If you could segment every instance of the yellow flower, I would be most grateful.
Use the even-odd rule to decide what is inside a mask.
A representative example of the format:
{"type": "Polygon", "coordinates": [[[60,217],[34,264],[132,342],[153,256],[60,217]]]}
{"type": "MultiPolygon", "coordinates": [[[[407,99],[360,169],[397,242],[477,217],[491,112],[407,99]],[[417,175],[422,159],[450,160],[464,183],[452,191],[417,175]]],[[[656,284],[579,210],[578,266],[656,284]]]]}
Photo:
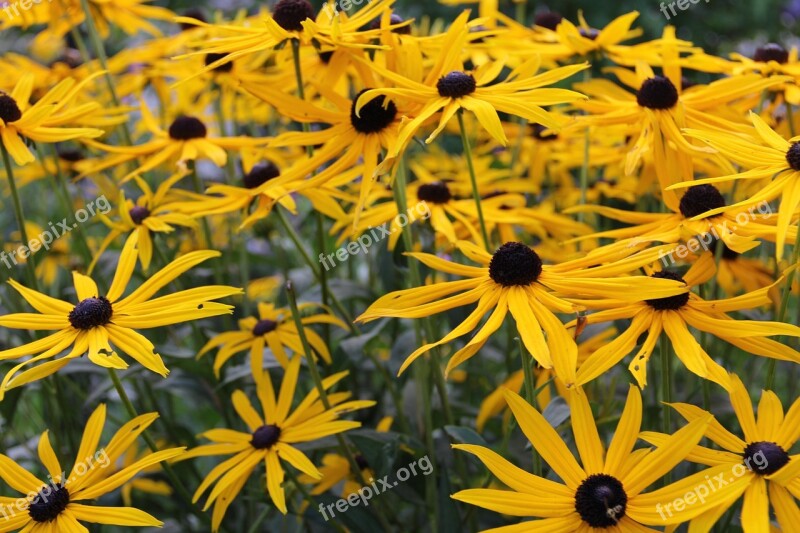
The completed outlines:
{"type": "Polygon", "coordinates": [[[134,329],[151,328],[232,313],[232,307],[212,300],[242,293],[241,289],[225,286],[207,286],[190,289],[152,299],[153,295],[180,275],[203,261],[222,255],[216,251],[198,251],[182,256],[152,275],[149,279],[126,297],[121,298],[137,264],[136,240],[129,239],[123,248],[114,278],[108,290],[102,293],[91,278],[73,271],[73,281],[78,301],[77,305],[59,300],[25,287],[13,280],[8,282],[38,313],[18,313],[0,316],[0,326],[15,329],[38,330],[58,330],[43,338],[17,347],[0,351],[0,361],[30,355],[34,356],[10,369],[0,385],[0,401],[7,390],[41,379],[56,372],[76,358],[88,353],[89,360],[100,367],[125,369],[128,365],[116,352],[112,344],[150,370],[165,377],[169,372],[153,344],[134,329]],[[50,360],[16,375],[22,368],[46,359],[50,360]],[[69,350],[65,356],[55,359],[63,350],[69,350]]]}
{"type": "MultiPolygon", "coordinates": [[[[27,74],[20,79],[10,94],[0,91],[0,149],[8,152],[17,164],[21,166],[32,162],[36,159],[23,141],[22,137],[38,142],[53,143],[73,139],[83,139],[103,135],[103,130],[91,128],[61,128],[63,120],[58,116],[76,97],[86,84],[99,75],[98,73],[77,84],[74,79],[67,79],[60,82],[32,105],[29,104],[33,87],[34,79],[33,74],[27,74]]],[[[70,117],[73,121],[100,107],[97,103],[81,106],[79,114],[70,113],[70,117]]]]}
{"type": "MultiPolygon", "coordinates": [[[[284,375],[277,399],[268,373],[256,379],[257,393],[264,415],[259,415],[244,392],[240,390],[234,392],[232,399],[235,410],[248,427],[249,433],[228,429],[212,429],[200,435],[214,442],[189,450],[180,460],[209,455],[236,455],[214,467],[194,493],[194,502],[215,483],[206,501],[204,510],[214,505],[212,517],[212,530],[217,531],[228,507],[238,494],[258,464],[265,461],[267,491],[275,506],[283,513],[287,513],[283,484],[284,474],[281,460],[315,479],[320,479],[322,475],[308,458],[293,445],[310,441],[359,427],[361,422],[337,420],[340,414],[374,405],[374,401],[348,400],[350,392],[328,393],[330,408],[324,407],[317,389],[312,389],[291,413],[291,407],[294,397],[299,374],[301,357],[294,356],[284,375]]],[[[328,389],[345,377],[348,372],[340,372],[323,380],[324,389],[328,389]]]]}
{"type": "MultiPolygon", "coordinates": [[[[762,390],[756,420],[747,390],[737,375],[731,374],[730,402],[743,433],[744,440],[728,430],[714,418],[707,427],[705,436],[723,450],[719,450],[697,445],[686,458],[690,461],[710,466],[725,472],[728,480],[732,472],[736,488],[728,498],[714,498],[719,503],[691,521],[690,531],[709,531],[731,505],[744,495],[741,522],[744,533],[753,533],[772,530],[769,508],[771,503],[782,531],[791,531],[800,524],[800,511],[795,500],[800,497],[800,455],[788,455],[800,436],[800,399],[795,400],[785,416],[780,400],[774,391],[762,390]]],[[[688,421],[706,418],[711,414],[691,404],[676,403],[671,405],[688,421]]],[[[643,432],[640,438],[660,447],[668,436],[652,432],[643,432]]]]}
{"type": "Polygon", "coordinates": [[[711,498],[674,514],[665,522],[660,520],[656,504],[682,497],[687,488],[700,483],[706,475],[721,469],[709,469],[649,493],[643,491],[681,462],[700,440],[709,423],[710,415],[694,420],[671,436],[660,447],[633,450],[641,426],[642,404],[639,391],[631,385],[621,419],[608,448],[601,442],[590,405],[583,390],[577,387],[571,393],[570,407],[573,431],[582,466],[576,460],[557,432],[540,413],[517,394],[506,390],[506,399],[519,426],[532,445],[563,483],[530,474],[512,464],[490,449],[475,445],[456,445],[452,447],[475,455],[495,476],[513,490],[481,489],[467,489],[452,495],[454,499],[507,515],[543,518],[539,520],[491,530],[496,532],[527,531],[545,533],[606,530],[634,533],[653,530],[642,526],[651,525],[679,524],[712,508],[739,487],[735,484],[721,489],[711,498]]]}
{"type": "MultiPolygon", "coordinates": [[[[271,303],[258,303],[258,317],[249,317],[239,320],[240,330],[221,333],[210,339],[197,355],[198,359],[213,349],[218,349],[214,364],[214,371],[217,377],[221,368],[231,357],[240,352],[249,349],[251,369],[254,377],[258,377],[263,371],[263,354],[265,346],[269,348],[275,358],[284,369],[290,364],[287,349],[297,354],[303,354],[304,350],[289,308],[277,308],[271,303]]],[[[320,336],[309,328],[305,328],[305,334],[312,350],[327,363],[331,363],[330,351],[320,336]]],[[[325,323],[334,325],[347,330],[347,325],[337,318],[327,313],[321,313],[302,317],[301,322],[305,325],[325,323]]],[[[300,310],[315,306],[313,304],[301,304],[300,310]]]]}
{"type": "Polygon", "coordinates": [[[558,267],[543,264],[539,254],[520,242],[509,242],[500,247],[493,255],[466,241],[460,241],[455,244],[463,254],[481,265],[480,267],[463,265],[445,260],[432,254],[418,253],[407,254],[436,271],[467,278],[393,292],[383,296],[374,302],[357,320],[369,321],[382,317],[419,318],[477,302],[477,307],[468,317],[442,339],[422,346],[407,357],[400,369],[400,374],[416,359],[434,347],[450,342],[473,331],[487,313],[491,313],[486,322],[464,347],[457,351],[448,362],[446,373],[473,356],[500,327],[506,315],[510,312],[526,348],[543,368],[554,368],[555,373],[569,388],[576,380],[577,347],[573,338],[555,313],[574,313],[582,308],[565,300],[562,295],[577,294],[596,296],[618,295],[629,300],[643,294],[659,297],[679,294],[686,289],[672,280],[651,280],[641,276],[613,277],[631,268],[628,264],[618,268],[613,266],[578,271],[563,264],[558,267]],[[607,280],[590,277],[595,271],[602,274],[610,273],[607,280]]]}
{"type": "Polygon", "coordinates": [[[0,497],[5,521],[0,522],[0,533],[17,530],[35,533],[70,531],[87,531],[81,522],[121,526],[160,527],[163,523],[146,512],[130,507],[110,507],[91,505],[79,502],[94,500],[117,489],[143,470],[162,461],[174,458],[184,453],[185,448],[172,448],[146,454],[120,470],[108,467],[115,462],[132,446],[139,435],[158,417],[157,413],[144,414],[123,425],[113,436],[105,447],[98,448],[106,417],[106,406],[100,403],[87,422],[73,468],[68,476],[63,469],[50,443],[48,431],[43,432],[38,444],[38,455],[48,474],[48,481],[44,482],[5,455],[0,455],[0,477],[13,489],[23,494],[20,498],[0,497]],[[20,510],[20,501],[25,504],[20,510]]]}

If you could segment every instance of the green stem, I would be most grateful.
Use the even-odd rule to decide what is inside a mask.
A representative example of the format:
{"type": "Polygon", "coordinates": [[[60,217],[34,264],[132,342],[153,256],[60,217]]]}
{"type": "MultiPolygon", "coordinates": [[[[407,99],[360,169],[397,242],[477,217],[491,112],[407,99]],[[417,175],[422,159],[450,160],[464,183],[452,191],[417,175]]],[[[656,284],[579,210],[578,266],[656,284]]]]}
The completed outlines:
{"type": "MultiPolygon", "coordinates": [[[[294,321],[305,355],[306,362],[322,403],[326,411],[331,410],[331,405],[312,351],[305,332],[298,307],[296,296],[292,281],[288,280],[285,285],[288,300],[294,321]]],[[[351,471],[362,486],[367,486],[368,484],[349,447],[341,433],[335,435],[339,445],[339,451],[348,461],[351,471]]],[[[381,507],[375,514],[386,531],[390,531],[391,527],[383,514],[381,505],[375,508],[381,507]]]]}
{"type": "MultiPolygon", "coordinates": [[[[0,141],[0,148],[11,193],[16,218],[19,229],[22,246],[28,247],[30,243],[25,226],[25,217],[16,186],[12,166],[8,152],[2,141],[0,141]]],[[[39,291],[36,275],[36,266],[34,258],[34,252],[29,250],[30,253],[26,261],[26,267],[29,285],[33,290],[39,291]]]]}
{"type": "MultiPolygon", "coordinates": [[[[776,318],[778,322],[784,322],[787,314],[797,268],[791,268],[792,267],[797,267],[798,260],[800,260],[800,227],[798,229],[790,262],[791,269],[787,275],[786,280],[781,299],[778,315],[776,318]]],[[[769,358],[767,376],[765,386],[765,390],[772,390],[776,366],[776,359],[769,358]]]]}
{"type": "MultiPolygon", "coordinates": [[[[90,39],[98,60],[104,72],[104,77],[109,94],[115,107],[119,107],[120,103],[115,90],[114,83],[108,68],[108,60],[104,45],[94,22],[93,15],[89,4],[89,0],[80,0],[82,9],[85,15],[85,21],[90,39]]],[[[129,146],[133,145],[127,123],[122,123],[120,127],[124,141],[129,146]]]]}
{"type": "MultiPolygon", "coordinates": [[[[518,343],[522,366],[524,380],[525,396],[527,401],[532,407],[536,408],[536,389],[532,363],[532,358],[525,348],[520,337],[515,338],[518,343]]],[[[535,447],[532,446],[533,472],[534,475],[541,476],[541,459],[535,447]]]]}
{"type": "MultiPolygon", "coordinates": [[[[662,393],[663,413],[662,411],[663,431],[666,434],[671,434],[671,407],[665,404],[672,403],[672,360],[668,345],[668,337],[662,332],[659,343],[662,368],[662,393]]],[[[671,483],[671,473],[667,473],[664,480],[667,484],[671,483]]]]}
{"type": "MultiPolygon", "coordinates": [[[[207,515],[198,509],[194,504],[191,496],[181,480],[174,471],[168,462],[160,462],[161,466],[165,473],[180,496],[184,501],[193,514],[197,516],[207,523],[210,521],[207,515]]],[[[132,420],[139,416],[136,410],[126,392],[114,368],[108,368],[108,372],[113,385],[117,392],[123,405],[132,420]]],[[[156,443],[145,429],[141,435],[150,449],[154,453],[160,451],[156,443]]]]}
{"type": "Polygon", "coordinates": [[[491,251],[491,244],[487,230],[481,203],[481,197],[478,188],[476,175],[472,157],[472,153],[463,117],[463,110],[459,109],[457,113],[461,136],[464,154],[466,159],[469,172],[471,185],[477,211],[481,233],[484,243],[484,247],[487,251],[491,251]]]}

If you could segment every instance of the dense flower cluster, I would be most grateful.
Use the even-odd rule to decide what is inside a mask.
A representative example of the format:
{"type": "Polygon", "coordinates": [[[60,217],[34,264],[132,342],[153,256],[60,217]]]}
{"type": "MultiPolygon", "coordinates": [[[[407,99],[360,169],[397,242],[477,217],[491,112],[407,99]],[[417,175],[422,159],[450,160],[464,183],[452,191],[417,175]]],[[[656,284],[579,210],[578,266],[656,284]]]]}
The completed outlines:
{"type": "Polygon", "coordinates": [[[161,526],[156,513],[182,531],[252,531],[315,527],[321,518],[340,531],[468,530],[565,532],[722,531],[737,523],[745,532],[796,531],[800,524],[800,458],[792,453],[800,435],[800,399],[794,399],[800,332],[800,138],[798,49],[765,42],[750,56],[715,57],[665,27],[660,37],[644,38],[632,11],[599,28],[547,11],[510,18],[491,0],[446,21],[405,19],[391,0],[355,2],[345,11],[334,1],[278,0],[254,15],[172,11],[137,0],[66,0],[34,4],[0,20],[0,29],[30,38],[29,54],[0,53],[0,149],[3,161],[3,292],[0,298],[0,415],[7,419],[1,441],[0,478],[23,498],[2,497],[0,531],[87,531],[81,522],[131,526],[161,526]],[[41,434],[37,452],[44,469],[28,472],[28,434],[46,422],[58,429],[58,441],[41,434]],[[83,221],[76,210],[101,194],[110,207],[83,221]],[[433,468],[408,482],[399,474],[412,458],[433,468]],[[99,449],[108,410],[119,430],[99,449]],[[69,477],[56,458],[68,450],[77,458],[69,477]],[[399,481],[368,505],[371,496],[397,471],[399,481]],[[60,239],[43,229],[64,215],[60,239]],[[761,391],[756,415],[750,397],[761,391]]]}

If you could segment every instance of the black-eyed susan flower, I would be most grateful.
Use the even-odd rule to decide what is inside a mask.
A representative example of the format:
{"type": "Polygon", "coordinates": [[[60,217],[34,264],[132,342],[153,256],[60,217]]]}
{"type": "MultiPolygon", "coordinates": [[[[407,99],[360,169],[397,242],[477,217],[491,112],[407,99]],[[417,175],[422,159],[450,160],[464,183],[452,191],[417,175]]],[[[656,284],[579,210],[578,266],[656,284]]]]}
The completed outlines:
{"type": "Polygon", "coordinates": [[[212,161],[217,167],[222,167],[226,164],[228,156],[226,150],[237,150],[243,147],[259,146],[265,144],[265,139],[241,136],[237,137],[209,136],[207,126],[201,119],[194,116],[182,115],[176,116],[165,132],[159,124],[145,103],[141,103],[142,123],[152,135],[153,139],[138,145],[130,146],[113,146],[89,140],[83,141],[88,145],[111,155],[93,162],[79,177],[85,176],[132,161],[143,158],[141,164],[137,165],[135,170],[121,178],[121,184],[135,176],[145,173],[161,165],[190,162],[205,159],[212,161]]]}
{"type": "Polygon", "coordinates": [[[172,204],[184,198],[173,193],[172,187],[187,174],[183,172],[179,172],[160,183],[154,193],[146,181],[136,176],[136,182],[143,193],[134,200],[127,199],[122,189],[119,194],[118,208],[119,222],[112,221],[106,214],[99,217],[111,230],[100,247],[90,268],[90,272],[94,265],[108,246],[121,235],[129,233],[128,238],[136,240],[139,257],[145,271],[149,268],[153,251],[153,233],[172,233],[177,225],[188,228],[197,228],[197,223],[190,216],[176,211],[172,204]]]}
{"type": "MultiPolygon", "coordinates": [[[[721,449],[697,445],[688,455],[686,460],[724,470],[726,481],[734,481],[736,488],[731,497],[716,499],[718,504],[692,520],[689,531],[708,531],[733,504],[743,495],[741,523],[745,533],[752,533],[771,530],[770,504],[782,531],[790,531],[797,526],[800,513],[795,498],[800,498],[800,455],[790,455],[790,451],[800,437],[800,399],[796,400],[785,414],[779,398],[772,390],[762,390],[756,418],[748,391],[738,376],[731,374],[730,403],[738,421],[744,438],[732,433],[714,417],[704,435],[721,449]]],[[[710,413],[691,404],[676,403],[670,405],[688,421],[707,418],[710,413]]],[[[660,447],[669,436],[658,433],[643,431],[641,438],[660,447]]]]}
{"type": "MultiPolygon", "coordinates": [[[[536,450],[559,478],[560,482],[531,474],[519,468],[488,448],[466,444],[452,446],[474,455],[502,482],[513,490],[481,489],[467,489],[452,495],[454,499],[507,515],[542,519],[491,530],[498,532],[526,531],[546,533],[585,531],[618,531],[626,533],[653,531],[644,526],[665,524],[658,520],[657,502],[669,502],[684,495],[687,489],[700,482],[708,472],[700,472],[673,484],[648,493],[643,491],[683,460],[701,438],[711,419],[710,415],[693,421],[669,437],[665,443],[657,448],[633,449],[638,437],[643,412],[640,392],[631,386],[620,422],[607,449],[601,441],[590,405],[582,388],[573,389],[570,404],[573,431],[582,466],[576,460],[557,432],[540,413],[517,394],[507,391],[506,399],[520,428],[536,450]]],[[[714,507],[717,500],[710,499],[675,513],[666,523],[679,524],[714,507]]],[[[733,493],[739,485],[721,489],[717,498],[721,499],[733,493]]]]}
{"type": "Polygon", "coordinates": [[[144,414],[124,424],[103,447],[98,448],[106,420],[106,407],[101,403],[88,419],[72,470],[67,475],[53,449],[47,430],[41,435],[38,445],[38,455],[49,476],[46,483],[5,455],[0,455],[0,476],[10,487],[24,495],[18,498],[2,497],[0,501],[4,507],[4,520],[0,525],[0,531],[8,532],[17,530],[36,533],[70,531],[88,531],[80,522],[120,526],[160,527],[162,522],[144,511],[130,507],[111,507],[88,504],[94,500],[117,489],[146,468],[184,453],[185,448],[172,448],[146,454],[123,469],[108,468],[134,444],[138,436],[158,417],[157,413],[144,414]],[[20,502],[25,504],[21,509],[20,502]]]}
{"type": "MultiPolygon", "coordinates": [[[[79,83],[72,79],[64,79],[34,103],[30,104],[34,80],[33,74],[26,74],[20,78],[13,90],[9,93],[0,92],[0,141],[17,164],[21,166],[36,160],[22,138],[44,143],[53,143],[73,139],[85,139],[101,136],[104,132],[96,128],[64,127],[57,117],[76,97],[83,88],[96,76],[88,77],[79,83]]],[[[83,106],[81,111],[85,114],[99,107],[99,103],[93,105],[83,106]]],[[[75,121],[81,119],[79,115],[70,117],[75,121]]]]}
{"type": "Polygon", "coordinates": [[[222,255],[216,251],[198,251],[181,256],[154,274],[126,297],[122,297],[137,263],[136,240],[129,239],[123,248],[111,286],[103,293],[91,278],[73,270],[73,281],[78,304],[59,300],[25,287],[13,280],[8,283],[39,313],[17,313],[0,316],[0,326],[12,329],[57,331],[30,343],[0,351],[0,360],[14,359],[28,355],[34,356],[10,368],[0,386],[0,400],[7,390],[41,379],[58,371],[76,358],[86,354],[91,362],[105,368],[124,369],[129,365],[116,353],[117,348],[148,369],[165,377],[169,372],[153,344],[136,330],[175,324],[208,317],[232,313],[233,307],[212,300],[243,293],[241,289],[227,286],[204,286],[177,292],[156,298],[152,298],[158,291],[189,269],[208,259],[222,255]],[[47,360],[20,373],[22,368],[47,360]],[[56,357],[66,350],[66,355],[56,357]]]}
{"type": "MultiPolygon", "coordinates": [[[[766,337],[777,335],[800,336],[800,328],[788,323],[733,319],[728,313],[771,304],[768,286],[756,291],[731,298],[719,300],[706,300],[691,292],[664,298],[642,299],[637,302],[623,302],[615,298],[591,301],[575,301],[597,311],[584,317],[587,324],[601,323],[612,320],[631,319],[630,326],[615,339],[599,349],[583,363],[577,374],[578,384],[587,383],[609,369],[634,349],[640,335],[647,333],[646,338],[628,367],[642,388],[647,384],[647,363],[662,332],[666,333],[677,356],[688,370],[701,377],[715,382],[725,388],[729,388],[728,373],[720,364],[713,360],[689,330],[689,326],[709,333],[751,354],[800,363],[800,353],[786,345],[766,337]]],[[[714,255],[705,254],[682,276],[670,269],[653,273],[652,277],[679,281],[691,287],[704,283],[715,273],[714,255]]]]}
{"type": "Polygon", "coordinates": [[[737,174],[702,179],[695,182],[674,184],[670,189],[681,188],[698,184],[706,185],[736,180],[764,180],[766,184],[743,201],[729,206],[716,206],[705,215],[709,216],[745,208],[780,197],[781,201],[777,220],[776,255],[778,259],[782,257],[790,226],[800,205],[800,138],[794,137],[788,141],[771,128],[756,113],[751,113],[750,118],[754,126],[756,138],[751,140],[745,137],[700,129],[686,130],[687,135],[700,139],[747,170],[737,174]]]}
{"type": "Polygon", "coordinates": [[[463,109],[472,112],[486,131],[501,144],[507,144],[507,139],[497,112],[505,112],[554,129],[560,129],[562,125],[555,116],[546,111],[543,106],[575,102],[584,98],[582,94],[567,89],[545,88],[589,67],[585,64],[561,67],[536,75],[540,65],[538,57],[526,62],[515,69],[503,81],[497,81],[505,65],[502,61],[485,63],[471,73],[465,71],[461,55],[468,38],[467,20],[469,13],[465,12],[455,20],[446,34],[442,54],[434,66],[422,80],[411,79],[370,62],[370,68],[397,87],[375,88],[362,93],[356,102],[355,113],[360,116],[361,109],[378,96],[409,103],[414,108],[405,124],[401,127],[396,144],[388,154],[389,159],[394,158],[404,151],[408,143],[421,127],[441,111],[438,125],[426,139],[426,143],[431,143],[447,125],[456,113],[463,109]]]}
{"type": "Polygon", "coordinates": [[[682,284],[659,279],[655,284],[643,276],[594,278],[568,271],[562,273],[543,263],[539,255],[525,244],[518,242],[506,243],[491,254],[466,241],[460,241],[455,244],[464,255],[482,266],[468,266],[445,260],[435,255],[423,253],[407,254],[436,271],[466,278],[455,281],[449,281],[389,293],[375,301],[357,320],[368,321],[383,317],[420,318],[477,302],[477,306],[465,320],[440,340],[420,347],[407,357],[400,369],[400,374],[416,359],[431,349],[474,331],[485,315],[490,312],[489,318],[468,343],[450,358],[446,372],[473,356],[502,324],[506,315],[510,312],[526,348],[543,368],[555,368],[555,373],[568,386],[574,385],[578,346],[561,321],[554,313],[575,313],[582,308],[562,299],[565,294],[582,294],[587,296],[618,295],[631,299],[642,293],[657,297],[676,297],[685,291],[682,284]]]}
{"type": "MultiPolygon", "coordinates": [[[[259,415],[244,392],[238,389],[232,396],[233,407],[249,429],[248,433],[229,429],[212,429],[201,435],[214,443],[197,447],[187,452],[181,459],[213,455],[234,455],[214,468],[203,481],[194,494],[195,501],[214,484],[203,508],[207,509],[213,505],[212,530],[217,530],[229,505],[237,496],[255,468],[264,461],[266,468],[266,488],[273,503],[283,514],[287,513],[283,483],[284,471],[280,461],[285,461],[301,472],[319,480],[321,474],[310,460],[295,445],[360,427],[360,422],[337,419],[343,413],[372,406],[376,402],[363,400],[349,400],[350,392],[328,393],[330,408],[326,409],[321,400],[317,389],[312,389],[298,405],[295,410],[291,411],[299,374],[301,357],[295,356],[287,367],[277,398],[269,374],[256,379],[257,393],[263,414],[259,415]]],[[[348,372],[340,372],[322,380],[326,391],[346,376],[348,372]]]]}
{"type": "MultiPolygon", "coordinates": [[[[263,371],[263,350],[267,346],[283,368],[289,367],[290,354],[303,354],[304,350],[289,308],[278,308],[272,303],[258,303],[258,317],[249,317],[239,320],[239,331],[223,332],[213,337],[198,353],[198,358],[212,350],[217,350],[213,368],[218,377],[222,367],[232,356],[249,349],[251,370],[257,378],[263,371]]],[[[304,328],[305,334],[312,350],[327,363],[331,363],[330,351],[320,336],[310,328],[304,328]]],[[[301,321],[304,325],[317,324],[331,324],[346,330],[348,326],[333,315],[324,312],[301,317],[301,321]]],[[[303,310],[316,306],[313,304],[301,304],[298,309],[303,310]]]]}

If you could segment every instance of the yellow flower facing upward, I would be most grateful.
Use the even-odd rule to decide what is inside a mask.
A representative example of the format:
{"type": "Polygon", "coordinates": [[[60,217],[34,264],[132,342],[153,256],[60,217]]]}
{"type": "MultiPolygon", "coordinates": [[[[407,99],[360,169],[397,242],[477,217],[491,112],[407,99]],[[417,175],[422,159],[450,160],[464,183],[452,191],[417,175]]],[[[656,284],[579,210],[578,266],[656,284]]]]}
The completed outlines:
{"type": "MultiPolygon", "coordinates": [[[[744,494],[741,523],[745,533],[766,532],[772,530],[769,508],[771,503],[782,531],[793,531],[800,523],[800,511],[795,500],[800,497],[800,455],[789,455],[790,451],[800,437],[800,399],[796,400],[785,415],[780,399],[773,391],[763,389],[755,418],[749,393],[737,375],[731,374],[730,402],[742,431],[744,439],[728,430],[714,418],[707,427],[705,436],[723,450],[714,449],[698,445],[686,456],[689,461],[724,470],[735,477],[736,490],[727,498],[717,498],[718,505],[691,520],[689,532],[709,531],[724,513],[744,494]]],[[[710,413],[693,405],[681,403],[670,405],[688,421],[707,418],[710,413]]],[[[669,437],[656,432],[642,432],[641,439],[659,446],[669,437]]]]}
{"type": "MultiPolygon", "coordinates": [[[[221,333],[208,341],[198,354],[198,359],[213,349],[218,349],[214,364],[214,371],[218,378],[220,370],[227,361],[236,354],[249,349],[251,369],[254,377],[259,377],[263,371],[263,352],[266,345],[283,368],[287,368],[289,364],[288,350],[297,354],[303,354],[304,350],[290,308],[276,308],[274,304],[266,303],[258,303],[258,317],[249,317],[239,320],[240,330],[221,333]]],[[[327,363],[331,363],[330,351],[320,336],[309,328],[304,328],[305,334],[312,350],[327,363]]],[[[304,326],[312,324],[331,324],[347,330],[346,324],[327,312],[302,317],[301,321],[304,326]]],[[[301,304],[299,308],[303,310],[314,306],[314,304],[301,304]]]]}
{"type": "MultiPolygon", "coordinates": [[[[327,393],[330,408],[325,407],[316,388],[312,389],[298,405],[295,410],[291,411],[299,374],[301,358],[295,355],[287,368],[277,398],[269,374],[256,380],[257,394],[262,408],[263,416],[256,411],[245,393],[239,389],[233,393],[232,400],[236,412],[248,427],[249,433],[228,429],[212,429],[200,435],[213,442],[190,450],[180,460],[209,455],[234,455],[211,470],[194,494],[194,502],[214,484],[203,509],[214,506],[212,517],[212,530],[217,531],[228,507],[238,494],[258,464],[264,462],[266,466],[266,488],[273,503],[283,514],[287,513],[283,483],[284,471],[280,461],[285,461],[301,472],[319,480],[322,475],[310,460],[295,445],[360,427],[360,422],[337,419],[343,413],[372,406],[376,402],[364,400],[348,400],[351,395],[347,392],[327,393]]],[[[348,372],[340,372],[322,380],[326,391],[346,376],[348,372]]]]}
{"type": "Polygon", "coordinates": [[[575,441],[581,461],[580,465],[556,431],[541,414],[517,394],[506,390],[506,400],[519,426],[532,445],[563,483],[531,474],[517,467],[490,449],[475,445],[453,445],[455,449],[473,454],[502,482],[513,490],[483,489],[467,489],[452,495],[454,499],[507,515],[543,519],[490,530],[507,533],[522,531],[549,533],[565,533],[603,531],[626,533],[656,532],[649,525],[679,524],[712,508],[739,488],[741,483],[733,483],[714,493],[714,497],[675,513],[664,522],[657,511],[657,504],[671,501],[684,495],[688,487],[694,487],[710,475],[724,471],[722,467],[702,471],[653,492],[645,493],[646,489],[680,463],[701,439],[711,419],[710,415],[694,420],[668,438],[657,448],[633,449],[638,437],[642,416],[642,404],[640,392],[632,385],[619,423],[608,448],[601,442],[592,410],[584,392],[579,387],[572,390],[569,404],[575,441]]]}
{"type": "Polygon", "coordinates": [[[145,454],[120,470],[109,467],[131,448],[140,434],[158,418],[158,413],[144,414],[124,424],[113,436],[104,447],[98,448],[106,417],[106,406],[102,403],[92,414],[87,422],[72,470],[67,476],[51,445],[48,430],[41,435],[38,445],[39,459],[48,472],[48,483],[28,471],[6,456],[0,454],[0,477],[13,489],[25,495],[18,498],[0,497],[0,505],[4,506],[4,521],[0,522],[0,532],[21,531],[28,533],[88,532],[81,522],[119,526],[160,527],[163,523],[146,512],[130,507],[107,507],[81,503],[97,499],[117,489],[142,471],[162,461],[172,459],[184,453],[185,448],[172,448],[145,454]],[[20,510],[19,501],[27,505],[20,510]]]}
{"type": "MultiPolygon", "coordinates": [[[[79,128],[63,127],[63,117],[57,116],[75,99],[78,94],[98,73],[78,83],[72,79],[64,79],[33,104],[29,103],[33,89],[34,81],[34,74],[23,75],[9,95],[0,90],[0,147],[3,151],[7,151],[18,165],[22,166],[35,160],[34,156],[26,145],[22,138],[44,143],[53,143],[74,139],[82,139],[101,136],[104,132],[94,128],[79,128]]],[[[75,121],[100,107],[98,103],[81,105],[76,112],[69,112],[70,119],[75,121]]]]}
{"type": "Polygon", "coordinates": [[[57,331],[30,343],[0,351],[0,361],[34,355],[10,369],[0,384],[0,401],[7,390],[41,379],[58,371],[74,359],[88,353],[90,362],[105,368],[124,369],[129,366],[117,353],[113,345],[151,371],[166,377],[169,371],[152,343],[134,329],[151,328],[232,313],[233,307],[212,300],[242,293],[242,289],[226,286],[202,286],[151,299],[153,295],[187,270],[206,260],[222,255],[216,251],[197,251],[182,256],[155,273],[145,282],[127,296],[122,297],[137,263],[136,241],[130,238],[123,248],[112,283],[107,291],[101,292],[91,278],[73,270],[73,281],[78,302],[75,304],[54,298],[25,287],[13,280],[8,283],[39,313],[17,313],[0,316],[0,326],[13,329],[57,331]],[[23,368],[50,358],[50,360],[17,374],[23,368]],[[66,349],[66,355],[55,358],[66,349]]]}

